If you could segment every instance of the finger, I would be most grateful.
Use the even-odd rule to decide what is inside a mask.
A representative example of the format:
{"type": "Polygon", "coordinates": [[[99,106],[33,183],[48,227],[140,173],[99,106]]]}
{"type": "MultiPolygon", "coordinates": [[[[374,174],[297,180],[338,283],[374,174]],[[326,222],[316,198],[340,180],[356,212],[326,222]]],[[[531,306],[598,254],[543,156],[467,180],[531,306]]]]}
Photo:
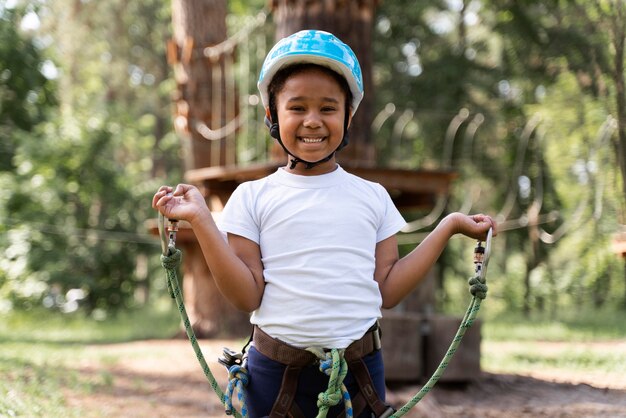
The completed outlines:
{"type": "Polygon", "coordinates": [[[490,217],[486,215],[482,214],[476,214],[478,215],[474,215],[474,220],[478,223],[490,223],[490,217]]]}
{"type": "Polygon", "coordinates": [[[178,184],[173,192],[173,195],[176,196],[183,196],[189,188],[189,186],[185,184],[178,184]]]}
{"type": "Polygon", "coordinates": [[[163,196],[162,192],[156,192],[152,199],[152,207],[153,209],[157,209],[158,202],[161,197],[163,196]]]}
{"type": "Polygon", "coordinates": [[[497,234],[497,222],[490,217],[489,219],[490,219],[492,230],[492,236],[496,236],[497,234]]]}
{"type": "Polygon", "coordinates": [[[170,193],[172,188],[168,186],[161,186],[158,191],[157,191],[153,197],[152,202],[152,207],[156,209],[157,203],[161,197],[162,197],[170,193]]]}
{"type": "Polygon", "coordinates": [[[155,209],[156,209],[160,211],[164,214],[164,209],[167,205],[173,198],[173,196],[170,192],[158,198],[155,205],[155,209]]]}
{"type": "Polygon", "coordinates": [[[471,216],[472,221],[475,223],[475,227],[473,228],[475,232],[475,238],[478,239],[483,240],[487,239],[489,229],[491,228],[493,232],[493,220],[489,216],[482,214],[476,214],[471,216]]]}

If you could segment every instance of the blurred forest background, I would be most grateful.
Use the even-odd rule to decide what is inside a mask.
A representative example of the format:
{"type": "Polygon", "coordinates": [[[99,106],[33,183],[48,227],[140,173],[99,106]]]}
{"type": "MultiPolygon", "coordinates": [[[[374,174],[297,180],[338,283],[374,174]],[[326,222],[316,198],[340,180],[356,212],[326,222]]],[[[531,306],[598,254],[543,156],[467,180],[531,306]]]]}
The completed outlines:
{"type": "MultiPolygon", "coordinates": [[[[540,313],[554,318],[575,312],[626,312],[626,265],[613,246],[626,221],[626,105],[624,82],[626,5],[620,1],[604,1],[381,0],[374,25],[374,133],[379,167],[451,169],[459,174],[443,212],[430,214],[437,218],[461,207],[498,216],[502,232],[495,241],[490,269],[490,312],[540,313]],[[456,124],[455,138],[450,138],[450,127],[456,124]]],[[[146,221],[156,216],[149,203],[158,185],[182,181],[181,144],[172,127],[172,95],[176,86],[166,55],[167,42],[171,37],[171,3],[166,0],[0,0],[0,283],[0,313],[44,310],[86,315],[101,321],[119,312],[150,306],[167,297],[157,238],[149,234],[146,221]]],[[[441,260],[440,309],[458,312],[467,299],[466,287],[457,280],[470,275],[472,242],[453,240],[441,260]]],[[[228,31],[233,34],[263,13],[265,0],[229,0],[228,31]]],[[[434,222],[418,222],[418,227],[398,237],[404,248],[411,248],[434,222]]],[[[267,151],[272,141],[264,129],[243,132],[267,151]]],[[[274,43],[270,14],[253,35],[274,43]]],[[[243,150],[239,160],[253,162],[266,157],[243,150]]],[[[258,112],[259,105],[252,85],[248,102],[258,112]]],[[[425,220],[429,214],[405,214],[409,220],[425,220]]],[[[254,73],[238,75],[256,80],[256,68],[254,73]]],[[[262,60],[264,50],[249,59],[262,60]]]]}

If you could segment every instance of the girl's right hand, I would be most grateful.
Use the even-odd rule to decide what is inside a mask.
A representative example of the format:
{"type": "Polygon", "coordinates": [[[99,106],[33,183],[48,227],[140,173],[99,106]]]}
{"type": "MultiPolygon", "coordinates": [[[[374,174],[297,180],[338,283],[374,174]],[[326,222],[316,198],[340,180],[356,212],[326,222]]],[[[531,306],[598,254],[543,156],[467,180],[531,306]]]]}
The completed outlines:
{"type": "Polygon", "coordinates": [[[196,187],[185,184],[178,184],[175,189],[169,186],[161,186],[152,198],[152,207],[160,212],[166,217],[170,219],[185,220],[192,224],[203,217],[210,214],[204,198],[200,192],[196,187]]]}

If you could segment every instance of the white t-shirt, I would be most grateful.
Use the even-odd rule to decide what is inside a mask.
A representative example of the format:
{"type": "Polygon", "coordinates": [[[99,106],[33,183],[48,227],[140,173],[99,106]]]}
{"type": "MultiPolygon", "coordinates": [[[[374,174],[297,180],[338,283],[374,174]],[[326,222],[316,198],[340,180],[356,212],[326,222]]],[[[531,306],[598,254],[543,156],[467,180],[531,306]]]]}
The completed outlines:
{"type": "Polygon", "coordinates": [[[377,283],[374,278],[376,244],[398,232],[406,223],[382,186],[348,173],[338,166],[334,172],[317,176],[304,176],[292,174],[281,168],[266,178],[241,184],[229,199],[223,211],[219,226],[222,231],[242,236],[257,243],[260,247],[266,285],[260,307],[251,315],[251,321],[270,335],[298,347],[344,348],[362,336],[381,315],[382,300],[377,283]]]}

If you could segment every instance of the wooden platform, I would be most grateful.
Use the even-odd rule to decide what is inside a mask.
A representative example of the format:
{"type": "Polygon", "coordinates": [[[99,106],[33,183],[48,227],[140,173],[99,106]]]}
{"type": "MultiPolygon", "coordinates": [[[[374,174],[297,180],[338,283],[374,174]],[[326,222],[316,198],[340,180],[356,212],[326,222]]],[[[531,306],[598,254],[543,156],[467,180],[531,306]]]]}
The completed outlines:
{"type": "MultiPolygon", "coordinates": [[[[340,164],[346,171],[368,180],[379,183],[387,189],[399,210],[426,210],[431,208],[435,203],[437,196],[448,194],[451,181],[458,175],[451,171],[413,170],[356,166],[352,166],[347,163],[340,164]]],[[[190,170],[185,173],[185,181],[198,185],[202,185],[204,195],[208,197],[211,210],[222,210],[219,206],[223,206],[232,192],[240,183],[261,178],[271,174],[284,164],[275,162],[244,166],[226,166],[212,167],[190,170]]]]}

